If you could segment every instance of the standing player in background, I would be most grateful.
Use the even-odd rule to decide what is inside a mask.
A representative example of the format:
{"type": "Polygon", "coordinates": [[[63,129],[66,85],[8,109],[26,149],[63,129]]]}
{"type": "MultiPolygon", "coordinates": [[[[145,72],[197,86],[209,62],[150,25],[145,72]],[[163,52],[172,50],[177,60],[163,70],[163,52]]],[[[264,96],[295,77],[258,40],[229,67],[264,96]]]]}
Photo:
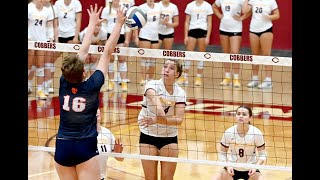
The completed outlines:
{"type": "Polygon", "coordinates": [[[85,81],[84,60],[87,58],[90,45],[92,41],[91,37],[96,26],[100,21],[99,17],[103,7],[99,8],[96,3],[94,7],[90,6],[90,10],[87,10],[89,15],[89,22],[88,29],[81,46],[77,54],[72,53],[64,58],[61,68],[62,74],[60,80],[59,92],[60,114],[60,120],[55,145],[56,148],[54,157],[56,170],[61,180],[79,179],[80,180],[91,180],[100,178],[99,157],[99,152],[97,146],[97,118],[96,116],[99,105],[99,94],[108,70],[108,66],[110,59],[120,35],[120,32],[126,18],[123,9],[117,11],[117,22],[110,37],[106,42],[95,72],[85,81]]]}
{"type": "MultiPolygon", "coordinates": [[[[178,60],[168,59],[165,61],[161,72],[162,78],[157,80],[148,81],[145,86],[144,95],[142,103],[142,108],[138,116],[138,120],[140,132],[140,137],[139,141],[140,147],[140,154],[145,155],[171,157],[178,158],[178,126],[182,123],[184,119],[186,100],[186,92],[174,81],[180,77],[183,70],[182,66],[178,60]]],[[[158,161],[148,160],[141,160],[146,180],[154,180],[158,178],[158,161]]],[[[177,162],[171,162],[161,161],[161,179],[173,179],[175,173],[177,162]]]]}
{"type": "MultiPolygon", "coordinates": [[[[97,115],[97,127],[98,135],[97,137],[98,143],[97,147],[99,151],[99,158],[100,174],[100,178],[101,180],[105,180],[107,176],[106,168],[107,166],[108,156],[102,155],[100,154],[103,152],[111,152],[122,153],[123,149],[123,147],[119,139],[116,139],[112,132],[108,129],[100,125],[101,119],[101,114],[99,109],[98,108],[97,115]]],[[[125,158],[116,157],[114,158],[118,161],[123,161],[124,159],[125,158]]]]}
{"type": "MultiPolygon", "coordinates": [[[[54,16],[51,9],[45,6],[44,5],[44,1],[40,0],[34,0],[28,4],[28,41],[40,41],[45,42],[49,41],[52,42],[54,38],[53,22],[54,16]]],[[[45,91],[44,79],[45,75],[45,60],[46,52],[39,50],[28,50],[28,93],[32,93],[32,87],[34,75],[34,71],[36,71],[36,97],[42,99],[48,98],[44,91],[45,91]]]]}
{"type": "Polygon", "coordinates": [[[159,2],[161,9],[160,21],[159,30],[159,42],[160,44],[159,46],[160,48],[162,44],[163,45],[163,49],[172,49],[172,48],[174,41],[174,28],[178,26],[179,24],[179,13],[178,9],[176,5],[170,2],[170,0],[161,0],[163,1],[159,2]]]}
{"type": "MultiPolygon", "coordinates": [[[[96,24],[93,35],[91,38],[92,42],[91,41],[91,45],[103,45],[107,39],[107,32],[102,28],[101,27],[102,20],[100,20],[100,22],[96,24]]],[[[95,70],[96,68],[97,62],[100,57],[100,54],[89,54],[85,61],[85,65],[84,66],[86,74],[86,77],[89,78],[95,70]]],[[[80,43],[82,43],[88,28],[86,26],[86,28],[82,30],[79,34],[79,39],[80,43]]]]}
{"type": "MultiPolygon", "coordinates": [[[[187,4],[185,11],[186,15],[184,29],[184,42],[187,51],[194,51],[197,45],[199,52],[205,52],[206,48],[210,41],[210,37],[212,29],[212,17],[213,11],[211,5],[207,1],[201,0],[195,0],[187,4]]],[[[204,61],[197,61],[197,67],[196,76],[194,82],[194,86],[202,86],[202,78],[204,65],[204,61]]],[[[184,73],[178,81],[179,84],[184,85],[188,85],[188,75],[191,64],[190,60],[185,61],[185,66],[184,73]]]]}
{"type": "MultiPolygon", "coordinates": [[[[131,32],[133,31],[127,26],[124,26],[125,34],[125,47],[129,47],[131,40],[137,38],[133,36],[136,34],[131,32]]],[[[133,0],[120,0],[120,4],[124,6],[128,9],[133,6],[135,5],[135,1],[133,0]]],[[[135,45],[138,46],[138,44],[135,45]]]]}
{"type": "Polygon", "coordinates": [[[79,43],[79,39],[78,39],[80,31],[81,26],[82,12],[82,6],[79,0],[57,0],[54,5],[57,12],[56,13],[58,17],[59,29],[59,43],[66,43],[77,44],[79,43]]]}
{"type": "MultiPolygon", "coordinates": [[[[145,25],[139,30],[139,35],[134,36],[140,38],[135,40],[138,42],[139,49],[140,48],[158,49],[159,47],[159,33],[158,35],[160,21],[160,17],[161,9],[159,3],[155,3],[155,0],[146,0],[146,3],[144,3],[139,6],[147,15],[147,21],[145,25]]],[[[147,81],[155,79],[154,78],[155,68],[156,64],[156,60],[153,58],[141,58],[141,63],[140,67],[141,73],[141,78],[140,85],[144,85],[147,81]]],[[[138,33],[137,29],[132,33],[138,33]]]]}
{"type": "MultiPolygon", "coordinates": [[[[109,6],[105,6],[102,12],[101,17],[104,21],[102,22],[104,23],[103,27],[107,29],[107,36],[110,37],[110,35],[116,23],[117,13],[117,9],[121,8],[125,8],[126,9],[127,8],[121,5],[120,4],[120,0],[111,0],[109,6]]],[[[122,56],[117,56],[118,58],[119,67],[118,69],[120,73],[121,81],[121,91],[125,92],[128,90],[127,81],[126,82],[127,76],[127,66],[126,57],[122,56]]],[[[112,56],[111,59],[108,69],[108,86],[107,90],[109,90],[110,91],[114,89],[115,83],[114,62],[114,56],[112,56]]],[[[120,37],[117,43],[117,47],[124,47],[125,45],[125,35],[124,26],[123,26],[120,33],[120,37]]]]}
{"type": "MultiPolygon", "coordinates": [[[[280,14],[276,0],[270,0],[266,1],[256,0],[245,0],[245,8],[247,12],[251,12],[252,14],[249,31],[249,35],[251,50],[252,54],[255,55],[270,56],[272,52],[273,34],[273,25],[272,21],[280,19],[280,14]]],[[[259,65],[253,65],[253,75],[251,81],[246,85],[250,88],[257,87],[260,89],[265,89],[272,88],[272,65],[266,65],[265,68],[266,74],[263,81],[260,85],[258,76],[259,72],[259,65]]]]}
{"type": "MultiPolygon", "coordinates": [[[[58,57],[59,57],[59,53],[57,53],[53,51],[46,51],[45,62],[44,67],[45,67],[44,71],[45,75],[44,86],[44,93],[47,95],[49,95],[49,93],[54,93],[53,85],[53,81],[55,69],[55,65],[54,64],[58,57]]],[[[51,10],[54,17],[53,24],[54,38],[52,39],[48,39],[48,42],[58,42],[58,31],[59,31],[57,14],[56,13],[55,7],[52,5],[50,0],[44,0],[44,6],[48,7],[51,10]]]]}
{"type": "MultiPolygon", "coordinates": [[[[213,10],[215,15],[220,19],[219,34],[223,53],[235,54],[239,54],[241,45],[242,37],[242,21],[249,16],[243,13],[244,12],[243,8],[244,0],[227,1],[225,0],[216,0],[212,5],[213,10]]],[[[227,86],[232,84],[235,87],[240,87],[241,85],[240,78],[239,80],[240,64],[238,63],[223,63],[225,75],[225,77],[219,85],[227,86]],[[233,74],[233,80],[232,77],[232,72],[233,74]]]]}
{"type": "MultiPolygon", "coordinates": [[[[264,139],[263,134],[259,129],[250,124],[250,122],[252,119],[252,109],[247,106],[241,106],[237,108],[235,117],[237,121],[237,124],[227,129],[224,133],[220,143],[221,147],[219,155],[219,161],[225,162],[254,164],[261,165],[265,162],[267,157],[265,149],[265,143],[264,139]],[[230,150],[230,153],[227,151],[230,150]]],[[[235,167],[228,166],[223,168],[220,173],[215,175],[212,180],[230,180],[234,179],[255,180],[262,180],[262,175],[258,169],[251,169],[235,167]]]]}

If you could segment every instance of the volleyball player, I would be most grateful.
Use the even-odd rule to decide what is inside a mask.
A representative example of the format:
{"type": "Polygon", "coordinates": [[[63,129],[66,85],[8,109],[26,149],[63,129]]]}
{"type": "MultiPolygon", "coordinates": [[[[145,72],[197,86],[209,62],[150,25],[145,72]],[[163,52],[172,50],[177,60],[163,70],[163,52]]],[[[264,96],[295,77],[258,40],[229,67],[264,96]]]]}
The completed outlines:
{"type": "MultiPolygon", "coordinates": [[[[55,70],[55,66],[54,64],[58,57],[59,57],[59,53],[57,53],[53,51],[46,51],[46,54],[44,58],[45,63],[44,66],[44,72],[45,76],[44,83],[44,92],[48,97],[49,93],[54,93],[53,84],[53,79],[55,70]]],[[[46,40],[49,42],[58,42],[58,19],[56,13],[55,7],[52,5],[50,0],[44,0],[44,6],[48,7],[53,15],[54,17],[53,21],[53,25],[54,37],[51,39],[46,40]]]]}
{"type": "MultiPolygon", "coordinates": [[[[187,4],[185,11],[186,15],[184,29],[184,42],[187,51],[194,51],[197,45],[199,52],[205,52],[206,48],[210,41],[210,37],[212,29],[212,17],[213,11],[211,5],[207,1],[203,0],[195,0],[187,4]]],[[[197,67],[196,76],[194,82],[194,86],[202,86],[202,80],[204,64],[204,61],[197,61],[197,67]]],[[[187,60],[185,63],[184,73],[178,81],[179,84],[186,85],[188,84],[188,75],[191,64],[191,60],[187,60]]]]}
{"type": "Polygon", "coordinates": [[[179,12],[177,6],[169,0],[163,0],[159,2],[161,9],[160,21],[159,30],[159,43],[160,43],[159,47],[163,46],[163,49],[172,49],[172,48],[174,41],[174,28],[178,26],[179,24],[179,12]]]}
{"type": "MultiPolygon", "coordinates": [[[[148,81],[145,86],[142,108],[138,116],[138,120],[140,132],[140,137],[139,141],[140,147],[140,154],[145,155],[172,157],[178,157],[178,127],[183,121],[185,112],[186,98],[186,92],[174,81],[180,77],[183,70],[181,65],[178,60],[166,59],[161,72],[162,78],[157,80],[148,81]]],[[[153,180],[158,178],[158,161],[148,160],[141,160],[146,180],[153,180]]],[[[173,179],[177,163],[175,162],[169,162],[161,161],[161,179],[173,179]]]]}
{"type": "MultiPolygon", "coordinates": [[[[133,31],[127,26],[124,26],[125,34],[125,41],[124,43],[125,47],[129,47],[130,43],[132,39],[135,39],[134,35],[136,34],[131,32],[133,31]]],[[[128,9],[131,7],[133,7],[135,5],[135,1],[133,0],[120,0],[120,4],[124,6],[128,9]]],[[[128,78],[127,82],[129,80],[128,78]]]]}
{"type": "MultiPolygon", "coordinates": [[[[106,33],[105,29],[101,28],[102,18],[96,25],[92,36],[91,39],[92,40],[91,44],[94,45],[103,45],[107,39],[107,31],[106,33]]],[[[90,77],[93,72],[94,72],[96,68],[97,62],[100,56],[99,54],[88,54],[88,56],[85,61],[84,67],[86,72],[86,77],[90,77]]],[[[84,38],[84,36],[86,33],[88,28],[87,27],[81,31],[79,35],[79,39],[80,43],[82,43],[84,38]]]]}
{"type": "MultiPolygon", "coordinates": [[[[253,13],[252,14],[249,31],[249,37],[251,49],[252,54],[255,55],[270,56],[272,52],[273,34],[273,25],[272,21],[280,19],[280,14],[276,0],[267,0],[269,1],[261,0],[250,0],[248,3],[248,0],[245,0],[245,7],[246,11],[253,13]]],[[[260,85],[258,76],[259,72],[259,65],[252,65],[253,69],[252,73],[253,75],[251,81],[246,85],[250,88],[257,87],[260,89],[265,89],[272,88],[272,65],[265,65],[265,77],[262,83],[260,85]]]]}
{"type": "MultiPolygon", "coordinates": [[[[104,26],[107,30],[108,35],[107,36],[109,37],[116,23],[117,13],[117,9],[124,7],[120,5],[120,0],[111,0],[109,6],[105,6],[103,10],[101,15],[101,19],[104,19],[104,26]]],[[[123,56],[118,56],[118,60],[119,66],[118,64],[118,69],[120,73],[121,81],[121,91],[125,92],[128,90],[127,81],[126,82],[127,76],[127,65],[126,58],[123,56]]],[[[115,83],[114,62],[114,56],[112,56],[111,59],[109,66],[108,77],[109,79],[107,91],[108,90],[110,91],[114,89],[115,83]]],[[[125,45],[125,33],[124,28],[123,26],[120,33],[120,37],[117,43],[117,47],[124,47],[125,45]]]]}
{"type": "MultiPolygon", "coordinates": [[[[98,143],[97,147],[99,151],[99,153],[106,152],[111,152],[122,153],[123,149],[123,147],[119,139],[116,139],[113,133],[108,129],[100,125],[101,119],[101,114],[99,108],[97,111],[97,130],[99,134],[97,135],[98,143]]],[[[103,155],[99,154],[99,158],[100,174],[100,179],[102,180],[106,179],[107,175],[106,168],[107,164],[108,156],[103,155]]],[[[118,161],[123,161],[124,159],[125,158],[116,157],[114,158],[118,161]]]]}
{"type": "Polygon", "coordinates": [[[67,43],[78,44],[79,42],[78,36],[79,36],[81,26],[82,12],[82,6],[80,1],[78,0],[57,0],[54,5],[57,12],[59,27],[59,43],[67,43]]]}
{"type": "MultiPolygon", "coordinates": [[[[147,15],[147,21],[145,25],[139,30],[139,34],[138,36],[139,40],[135,40],[137,41],[140,48],[157,49],[159,48],[159,35],[158,33],[160,21],[160,15],[161,11],[159,3],[155,3],[155,0],[146,0],[146,3],[144,3],[139,6],[147,15]]],[[[141,58],[140,71],[141,69],[141,78],[140,85],[144,85],[147,81],[155,79],[154,78],[154,76],[156,64],[156,60],[153,58],[141,58]]]]}
{"type": "Polygon", "coordinates": [[[56,147],[54,159],[56,169],[60,179],[79,179],[88,180],[100,178],[99,158],[99,152],[97,148],[97,119],[96,115],[99,104],[99,98],[100,90],[104,82],[104,79],[108,70],[108,66],[110,59],[120,35],[120,32],[126,17],[123,9],[117,11],[117,22],[110,37],[106,42],[95,72],[91,75],[89,79],[85,81],[84,61],[88,55],[89,48],[91,43],[91,36],[93,35],[94,29],[99,20],[102,7],[98,9],[97,3],[94,8],[90,4],[90,10],[87,10],[89,15],[89,22],[88,29],[77,55],[71,54],[64,59],[61,68],[62,74],[60,80],[59,92],[60,112],[60,121],[55,145],[56,147]]]}
{"type": "MultiPolygon", "coordinates": [[[[52,12],[48,7],[44,6],[44,2],[41,0],[34,0],[28,4],[28,40],[31,41],[43,41],[41,42],[53,41],[54,36],[53,23],[54,16],[52,12]]],[[[36,91],[36,97],[40,99],[46,99],[47,97],[44,91],[45,89],[44,80],[45,72],[45,51],[37,50],[28,50],[28,93],[32,92],[31,88],[33,83],[34,71],[36,75],[36,86],[37,84],[36,91]]]]}
{"type": "MultiPolygon", "coordinates": [[[[227,129],[224,133],[220,143],[221,147],[219,155],[219,161],[225,162],[240,163],[244,163],[262,165],[266,160],[267,156],[265,148],[265,143],[264,139],[263,134],[258,128],[250,124],[250,122],[252,119],[252,110],[249,106],[243,105],[237,108],[235,117],[237,121],[237,124],[227,129]]],[[[225,166],[219,174],[214,175],[213,180],[243,179],[246,180],[261,180],[262,178],[261,172],[257,169],[253,168],[253,169],[242,168],[229,166],[225,166]]]]}
{"type": "MultiPolygon", "coordinates": [[[[214,13],[220,21],[219,32],[220,41],[222,48],[223,53],[235,54],[239,54],[241,45],[242,37],[242,21],[249,15],[242,13],[244,12],[243,7],[244,0],[227,1],[223,0],[216,0],[212,5],[214,13]]],[[[240,64],[238,63],[223,63],[225,76],[223,80],[219,85],[227,86],[232,84],[235,87],[240,87],[241,85],[240,78],[239,80],[240,64]],[[231,77],[233,72],[233,78],[231,77]]]]}

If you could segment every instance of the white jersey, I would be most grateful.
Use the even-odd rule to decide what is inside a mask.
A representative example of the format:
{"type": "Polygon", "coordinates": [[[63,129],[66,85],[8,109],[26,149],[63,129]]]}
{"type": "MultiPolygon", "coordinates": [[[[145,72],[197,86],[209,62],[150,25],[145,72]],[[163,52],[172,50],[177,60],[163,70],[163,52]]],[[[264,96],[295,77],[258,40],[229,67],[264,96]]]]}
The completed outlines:
{"type": "MultiPolygon", "coordinates": [[[[101,27],[99,33],[95,36],[93,33],[92,38],[91,40],[93,41],[90,43],[94,45],[97,44],[97,42],[107,40],[107,32],[103,29],[101,27]]],[[[81,43],[82,43],[84,36],[85,35],[87,31],[87,26],[84,30],[79,33],[79,39],[81,43]]]]}
{"type": "MultiPolygon", "coordinates": [[[[161,9],[161,13],[160,18],[163,19],[167,17],[169,18],[169,21],[167,22],[172,23],[173,21],[173,17],[180,15],[178,9],[176,5],[170,2],[168,6],[166,7],[161,3],[163,2],[159,2],[161,9]]],[[[159,34],[166,35],[174,33],[174,28],[172,27],[167,27],[167,26],[160,23],[159,28],[159,34]]]]}
{"type": "Polygon", "coordinates": [[[82,13],[82,6],[79,0],[71,0],[71,2],[68,6],[66,5],[65,4],[63,0],[57,0],[54,5],[58,19],[59,25],[59,37],[61,37],[65,38],[75,36],[76,26],[76,14],[78,13],[82,13]]]}
{"type": "Polygon", "coordinates": [[[114,149],[115,142],[115,138],[111,131],[108,129],[102,126],[99,127],[101,127],[101,131],[99,133],[97,137],[98,142],[97,146],[99,151],[99,153],[106,152],[112,152],[114,149]]]}
{"type": "Polygon", "coordinates": [[[38,9],[34,3],[30,2],[28,5],[28,39],[32,41],[48,41],[47,32],[47,22],[51,21],[54,19],[54,15],[52,12],[52,10],[47,7],[43,6],[41,10],[38,9]]]}
{"type": "Polygon", "coordinates": [[[248,29],[252,32],[258,32],[256,33],[262,32],[272,27],[273,25],[272,20],[263,18],[263,15],[268,14],[266,15],[271,15],[272,11],[277,9],[279,7],[278,6],[275,0],[262,0],[264,1],[256,0],[249,0],[248,3],[248,4],[252,6],[252,15],[250,23],[250,28],[248,29]]]}
{"type": "Polygon", "coordinates": [[[120,0],[120,4],[128,9],[133,6],[135,5],[135,1],[133,0],[120,0]]]}
{"type": "Polygon", "coordinates": [[[219,28],[221,31],[230,32],[242,32],[242,21],[235,20],[233,17],[235,15],[241,16],[242,9],[244,2],[244,0],[216,0],[215,3],[218,7],[221,7],[222,12],[223,16],[221,20],[220,19],[220,24],[219,28]]]}
{"type": "MultiPolygon", "coordinates": [[[[108,32],[107,33],[111,34],[113,29],[114,29],[116,22],[117,17],[117,13],[116,9],[111,7],[111,13],[110,11],[110,7],[108,6],[107,6],[103,8],[101,15],[101,19],[105,19],[107,21],[107,25],[104,21],[102,24],[102,29],[104,29],[108,32]]],[[[124,24],[121,29],[120,34],[124,34],[124,24]]],[[[120,7],[120,8],[121,9],[123,6],[120,7]]]]}
{"type": "Polygon", "coordinates": [[[189,30],[196,29],[202,29],[207,31],[208,25],[207,18],[208,16],[213,14],[212,6],[206,1],[203,1],[203,2],[200,6],[196,5],[196,1],[193,1],[186,5],[185,13],[188,15],[190,15],[190,21],[189,30]]]}
{"type": "MultiPolygon", "coordinates": [[[[173,94],[170,94],[166,91],[165,86],[162,79],[158,80],[152,80],[147,82],[145,86],[145,92],[149,89],[153,89],[155,90],[157,95],[159,95],[161,102],[163,108],[166,113],[166,115],[170,116],[174,115],[175,111],[175,105],[179,103],[186,103],[186,94],[184,90],[177,84],[175,82],[174,87],[173,94]]],[[[140,131],[145,134],[152,136],[159,137],[172,137],[177,136],[178,132],[177,131],[177,126],[171,126],[160,124],[155,123],[146,127],[139,125],[140,131]]],[[[144,116],[156,116],[155,112],[151,112],[150,108],[148,106],[147,97],[145,96],[144,95],[142,104],[142,108],[138,116],[138,121],[140,121],[143,117],[144,116]]]]}
{"type": "MultiPolygon", "coordinates": [[[[228,160],[229,162],[238,163],[243,163],[254,164],[257,162],[256,153],[256,148],[261,146],[265,144],[265,143],[262,132],[257,128],[251,125],[249,125],[249,129],[247,133],[244,137],[240,137],[237,131],[237,125],[234,125],[225,131],[221,140],[221,144],[225,146],[229,147],[229,152],[232,152],[229,154],[228,160]]],[[[237,166],[236,170],[244,171],[249,169],[242,168],[238,168],[237,166]]]]}
{"type": "Polygon", "coordinates": [[[147,21],[145,25],[140,29],[139,34],[139,38],[148,39],[146,40],[154,41],[158,41],[159,39],[158,33],[160,21],[160,15],[161,11],[159,3],[154,3],[154,8],[150,8],[146,3],[143,4],[142,3],[139,7],[146,12],[147,16],[147,21]]]}

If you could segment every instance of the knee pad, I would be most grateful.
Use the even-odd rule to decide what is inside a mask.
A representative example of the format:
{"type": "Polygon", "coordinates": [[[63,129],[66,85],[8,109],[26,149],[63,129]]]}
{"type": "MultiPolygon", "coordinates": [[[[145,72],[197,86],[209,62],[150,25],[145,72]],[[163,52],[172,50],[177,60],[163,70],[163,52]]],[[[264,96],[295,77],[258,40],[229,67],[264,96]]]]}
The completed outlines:
{"type": "Polygon", "coordinates": [[[91,71],[92,71],[96,70],[97,64],[95,61],[94,63],[90,63],[89,66],[91,71]]]}
{"type": "Polygon", "coordinates": [[[44,77],[44,67],[39,67],[41,68],[37,68],[36,71],[36,76],[40,77],[44,77]]]}
{"type": "Polygon", "coordinates": [[[86,63],[85,62],[84,67],[85,71],[89,71],[90,69],[90,64],[86,63]]]}
{"type": "Polygon", "coordinates": [[[184,64],[184,69],[190,69],[191,63],[191,61],[190,60],[186,60],[184,64]]]}
{"type": "Polygon", "coordinates": [[[197,68],[199,69],[203,69],[204,67],[204,61],[198,61],[197,64],[197,68]]]}
{"type": "Polygon", "coordinates": [[[141,60],[141,66],[146,67],[148,67],[148,60],[147,60],[143,58],[141,60]]]}
{"type": "Polygon", "coordinates": [[[119,63],[119,72],[127,72],[127,63],[125,62],[121,63],[119,63]]]}
{"type": "Polygon", "coordinates": [[[109,64],[108,68],[109,72],[114,72],[114,63],[109,63],[109,64]]]}
{"type": "Polygon", "coordinates": [[[154,59],[150,60],[150,59],[147,61],[148,67],[154,67],[156,64],[156,60],[154,59]]]}
{"type": "Polygon", "coordinates": [[[45,69],[51,70],[49,71],[51,72],[55,72],[55,67],[53,63],[45,63],[45,69]]]}

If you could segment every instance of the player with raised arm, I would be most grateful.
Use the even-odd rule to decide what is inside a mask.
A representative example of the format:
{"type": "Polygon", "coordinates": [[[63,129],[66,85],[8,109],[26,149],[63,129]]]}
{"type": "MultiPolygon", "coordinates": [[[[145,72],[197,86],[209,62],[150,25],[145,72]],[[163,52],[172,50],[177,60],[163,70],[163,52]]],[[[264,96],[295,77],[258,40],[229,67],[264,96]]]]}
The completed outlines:
{"type": "MultiPolygon", "coordinates": [[[[166,59],[161,72],[162,78],[157,80],[148,81],[145,86],[142,108],[138,116],[138,120],[140,132],[140,137],[139,141],[140,145],[140,154],[145,155],[173,157],[178,157],[178,126],[181,125],[184,119],[186,100],[186,92],[174,81],[180,77],[183,70],[182,66],[178,60],[166,59]]],[[[158,178],[158,161],[146,160],[141,160],[146,180],[153,180],[158,178]]],[[[175,173],[177,162],[171,162],[161,161],[161,179],[172,179],[175,173]]]]}
{"type": "MultiPolygon", "coordinates": [[[[255,164],[260,165],[266,162],[267,155],[266,154],[264,137],[262,132],[256,127],[250,124],[250,122],[252,119],[252,110],[249,106],[244,105],[237,107],[235,118],[236,116],[237,124],[227,129],[224,133],[220,143],[221,147],[219,155],[219,161],[226,162],[255,164]]],[[[234,167],[228,166],[224,167],[220,173],[215,175],[212,180],[230,180],[234,179],[255,180],[262,180],[262,175],[258,169],[253,169],[234,167]]]]}
{"type": "Polygon", "coordinates": [[[78,53],[66,56],[62,63],[61,69],[62,73],[60,80],[59,96],[60,108],[60,121],[55,144],[56,148],[54,157],[56,170],[61,180],[67,180],[74,179],[83,180],[100,179],[99,159],[97,145],[97,138],[98,134],[97,127],[97,119],[96,115],[99,105],[99,94],[108,70],[108,66],[110,59],[120,35],[120,31],[126,18],[123,10],[118,9],[117,14],[117,22],[110,37],[106,42],[95,72],[85,81],[84,60],[87,58],[92,36],[96,25],[99,21],[100,14],[103,7],[98,8],[96,3],[93,8],[90,4],[90,11],[88,8],[89,20],[88,29],[78,53]]]}

